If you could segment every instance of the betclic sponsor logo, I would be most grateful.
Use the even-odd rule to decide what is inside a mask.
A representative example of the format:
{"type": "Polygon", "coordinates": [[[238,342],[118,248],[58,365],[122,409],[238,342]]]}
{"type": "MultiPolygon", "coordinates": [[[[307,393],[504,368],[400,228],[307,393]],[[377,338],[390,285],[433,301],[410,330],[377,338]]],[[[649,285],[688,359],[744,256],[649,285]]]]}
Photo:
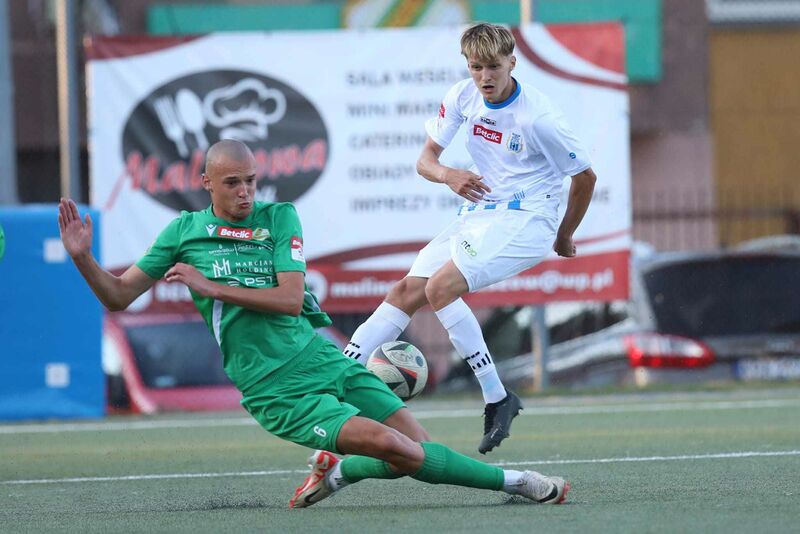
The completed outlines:
{"type": "Polygon", "coordinates": [[[292,260],[299,261],[305,263],[305,260],[303,250],[303,243],[302,238],[297,236],[293,236],[290,241],[291,254],[292,260]]]}
{"type": "Polygon", "coordinates": [[[225,226],[220,226],[217,230],[217,236],[225,238],[244,240],[248,241],[252,239],[253,235],[253,230],[248,228],[233,228],[225,226]]]}
{"type": "Polygon", "coordinates": [[[494,143],[499,144],[502,142],[502,133],[491,129],[485,128],[479,125],[474,125],[473,130],[473,135],[482,137],[486,140],[494,143]]]}

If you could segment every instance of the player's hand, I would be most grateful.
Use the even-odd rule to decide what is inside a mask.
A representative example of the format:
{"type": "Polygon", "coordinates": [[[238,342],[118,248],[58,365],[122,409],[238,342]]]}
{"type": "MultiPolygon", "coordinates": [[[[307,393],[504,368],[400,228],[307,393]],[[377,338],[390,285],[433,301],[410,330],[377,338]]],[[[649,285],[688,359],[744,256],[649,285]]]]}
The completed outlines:
{"type": "Polygon", "coordinates": [[[571,236],[563,236],[557,235],[556,239],[553,246],[553,250],[560,256],[565,257],[574,257],[576,254],[576,247],[571,236]]]}
{"type": "Polygon", "coordinates": [[[208,279],[193,266],[183,263],[176,263],[165,275],[164,279],[170,282],[179,282],[183,283],[199,295],[205,297],[214,297],[218,284],[208,279]]]}
{"type": "Polygon", "coordinates": [[[491,192],[491,188],[482,182],[482,177],[466,170],[448,168],[443,175],[442,180],[452,190],[460,196],[471,202],[478,202],[483,199],[485,193],[491,192]]]}
{"type": "Polygon", "coordinates": [[[62,242],[68,254],[73,258],[90,253],[92,245],[93,235],[93,226],[91,218],[88,212],[85,216],[85,224],[81,219],[78,209],[74,201],[70,199],[61,198],[59,205],[58,224],[62,242]]]}

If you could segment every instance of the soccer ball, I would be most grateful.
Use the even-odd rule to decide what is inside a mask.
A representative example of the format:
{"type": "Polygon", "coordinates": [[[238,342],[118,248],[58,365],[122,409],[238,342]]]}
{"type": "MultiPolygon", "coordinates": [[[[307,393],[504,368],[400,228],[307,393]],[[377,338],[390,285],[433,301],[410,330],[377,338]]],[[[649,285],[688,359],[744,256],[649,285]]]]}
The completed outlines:
{"type": "Polygon", "coordinates": [[[416,396],[424,389],[428,375],[428,369],[426,360],[422,353],[414,346],[409,343],[401,341],[391,341],[383,344],[375,349],[368,359],[366,367],[383,381],[397,396],[406,401],[416,396]]]}

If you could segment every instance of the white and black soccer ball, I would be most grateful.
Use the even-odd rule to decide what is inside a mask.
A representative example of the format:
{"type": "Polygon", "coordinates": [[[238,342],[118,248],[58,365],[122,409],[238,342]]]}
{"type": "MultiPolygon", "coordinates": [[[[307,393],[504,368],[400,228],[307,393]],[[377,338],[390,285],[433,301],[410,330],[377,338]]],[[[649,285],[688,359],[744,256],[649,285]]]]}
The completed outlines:
{"type": "Polygon", "coordinates": [[[368,359],[366,365],[368,369],[384,381],[391,390],[404,401],[411,399],[416,396],[424,389],[428,375],[428,367],[425,357],[416,347],[409,343],[401,341],[391,341],[383,344],[375,349],[368,359]]]}

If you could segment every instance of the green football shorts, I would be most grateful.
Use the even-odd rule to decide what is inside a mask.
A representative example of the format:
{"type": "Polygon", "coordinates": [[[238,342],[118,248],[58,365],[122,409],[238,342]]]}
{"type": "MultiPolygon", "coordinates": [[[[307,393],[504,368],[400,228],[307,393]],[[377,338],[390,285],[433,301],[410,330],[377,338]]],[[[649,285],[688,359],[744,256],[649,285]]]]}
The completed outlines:
{"type": "Polygon", "coordinates": [[[323,339],[316,349],[307,354],[301,354],[302,361],[284,375],[268,378],[248,388],[243,393],[242,405],[259,423],[267,431],[281,438],[306,447],[337,452],[336,442],[341,428],[350,417],[358,415],[381,422],[406,405],[381,380],[360,364],[344,356],[334,344],[323,339]]]}

